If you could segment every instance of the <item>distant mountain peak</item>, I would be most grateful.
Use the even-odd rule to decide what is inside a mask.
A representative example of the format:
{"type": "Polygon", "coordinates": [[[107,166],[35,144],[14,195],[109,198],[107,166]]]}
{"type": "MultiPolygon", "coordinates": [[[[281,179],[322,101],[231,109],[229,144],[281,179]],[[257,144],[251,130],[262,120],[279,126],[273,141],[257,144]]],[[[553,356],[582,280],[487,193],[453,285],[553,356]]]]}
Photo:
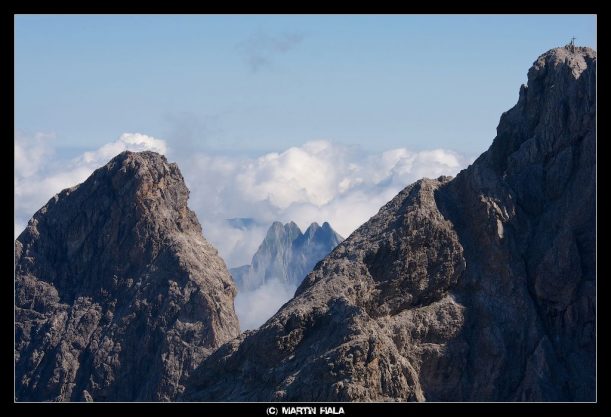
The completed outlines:
{"type": "Polygon", "coordinates": [[[327,226],[323,229],[314,221],[303,234],[297,224],[291,221],[283,225],[280,221],[274,221],[268,230],[264,240],[253,257],[251,265],[246,265],[234,268],[230,270],[240,289],[253,289],[272,279],[277,279],[289,285],[297,286],[305,276],[315,265],[344,239],[332,229],[328,222],[323,223],[327,226]]]}
{"type": "Polygon", "coordinates": [[[291,231],[289,232],[294,233],[301,234],[301,231],[299,227],[295,222],[291,221],[284,226],[286,230],[291,231]]]}
{"type": "Polygon", "coordinates": [[[310,236],[314,236],[321,228],[317,222],[314,222],[310,224],[304,233],[304,235],[310,236]]]}
{"type": "MultiPolygon", "coordinates": [[[[308,229],[312,229],[315,230],[320,228],[320,225],[316,222],[312,222],[308,227],[308,229]]],[[[323,223],[327,224],[329,223],[325,222],[323,223]]]]}

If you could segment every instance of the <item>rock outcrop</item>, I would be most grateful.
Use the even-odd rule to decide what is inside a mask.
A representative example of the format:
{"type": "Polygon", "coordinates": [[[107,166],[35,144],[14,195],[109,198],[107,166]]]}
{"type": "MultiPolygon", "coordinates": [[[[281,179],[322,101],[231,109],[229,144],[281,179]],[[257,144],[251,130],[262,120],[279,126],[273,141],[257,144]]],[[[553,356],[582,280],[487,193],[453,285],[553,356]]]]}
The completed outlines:
{"type": "Polygon", "coordinates": [[[187,206],[188,192],[178,167],[168,163],[164,157],[152,152],[124,152],[96,171],[84,183],[59,193],[35,214],[15,244],[15,377],[16,401],[165,401],[174,399],[184,390],[184,382],[196,366],[217,347],[239,334],[239,325],[232,305],[236,289],[224,263],[215,250],[204,238],[195,214],[187,206]]]}
{"type": "Polygon", "coordinates": [[[315,265],[333,250],[344,239],[335,232],[326,221],[321,226],[314,222],[302,233],[299,227],[292,221],[284,225],[279,222],[274,222],[270,227],[265,238],[254,255],[251,264],[229,269],[240,290],[254,290],[270,280],[275,279],[294,288],[299,285],[306,275],[313,269],[315,265]]]}
{"type": "Polygon", "coordinates": [[[518,103],[501,117],[496,137],[489,150],[454,178],[423,179],[407,187],[317,265],[297,290],[295,297],[257,331],[247,332],[223,346],[205,360],[191,376],[181,400],[232,401],[590,401],[595,399],[595,290],[596,52],[589,48],[556,48],[540,56],[528,73],[528,86],[521,86],[518,103]]]}

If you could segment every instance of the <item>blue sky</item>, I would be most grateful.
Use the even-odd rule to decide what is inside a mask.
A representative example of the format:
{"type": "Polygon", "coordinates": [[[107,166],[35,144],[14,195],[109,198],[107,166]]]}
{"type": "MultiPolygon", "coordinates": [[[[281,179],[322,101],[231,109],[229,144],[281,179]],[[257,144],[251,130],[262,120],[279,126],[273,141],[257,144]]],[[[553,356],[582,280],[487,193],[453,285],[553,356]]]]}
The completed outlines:
{"type": "MultiPolygon", "coordinates": [[[[272,221],[296,222],[303,231],[311,222],[327,222],[345,238],[406,186],[423,177],[454,175],[490,146],[501,114],[516,104],[520,85],[525,82],[528,69],[539,55],[576,37],[577,44],[596,47],[596,16],[449,16],[315,15],[281,16],[182,16],[176,15],[40,16],[16,16],[15,29],[15,238],[22,232],[31,216],[57,192],[84,181],[93,171],[124,150],[161,152],[178,165],[190,190],[189,207],[196,212],[206,237],[217,249],[229,267],[248,264],[272,221]],[[232,218],[252,218],[248,229],[235,228],[232,218]]],[[[263,285],[253,292],[240,292],[235,303],[243,328],[255,328],[291,297],[294,289],[263,285]]]]}
{"type": "Polygon", "coordinates": [[[596,47],[596,17],[592,15],[444,15],[440,16],[328,15],[267,16],[179,15],[18,15],[15,19],[15,128],[26,133],[42,132],[54,134],[56,149],[67,154],[100,146],[127,132],[140,132],[165,140],[174,151],[241,152],[255,155],[319,139],[375,151],[404,147],[416,150],[439,147],[469,154],[479,154],[491,144],[500,115],[516,102],[520,84],[526,82],[526,72],[538,55],[577,36],[577,44],[596,47]]]}

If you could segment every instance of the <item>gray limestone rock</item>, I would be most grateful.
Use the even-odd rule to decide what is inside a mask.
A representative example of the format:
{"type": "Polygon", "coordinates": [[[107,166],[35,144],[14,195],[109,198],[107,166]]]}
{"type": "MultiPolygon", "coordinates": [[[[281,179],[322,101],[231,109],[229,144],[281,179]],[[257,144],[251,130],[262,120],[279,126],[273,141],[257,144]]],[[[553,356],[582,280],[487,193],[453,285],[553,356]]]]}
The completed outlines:
{"type": "Polygon", "coordinates": [[[180,399],[214,401],[590,401],[595,399],[595,293],[596,52],[589,48],[556,48],[540,56],[528,73],[528,85],[521,88],[518,103],[501,117],[496,137],[489,150],[454,178],[423,179],[407,187],[341,244],[306,277],[293,298],[257,331],[247,332],[218,349],[193,372],[180,399]]]}
{"type": "Polygon", "coordinates": [[[185,381],[196,366],[217,347],[239,335],[239,325],[232,305],[236,289],[224,263],[215,250],[204,238],[195,214],[187,206],[188,192],[178,167],[168,163],[164,157],[152,152],[124,152],[96,171],[83,183],[58,194],[36,213],[15,243],[15,379],[17,401],[170,401],[183,391],[185,381]]]}

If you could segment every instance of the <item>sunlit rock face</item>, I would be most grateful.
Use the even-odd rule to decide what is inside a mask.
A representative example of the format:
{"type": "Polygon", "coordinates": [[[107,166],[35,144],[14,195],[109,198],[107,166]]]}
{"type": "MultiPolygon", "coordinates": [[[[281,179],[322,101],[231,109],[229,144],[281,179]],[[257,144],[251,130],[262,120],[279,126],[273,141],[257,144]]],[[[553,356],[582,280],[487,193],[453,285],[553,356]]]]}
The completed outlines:
{"type": "Polygon", "coordinates": [[[212,246],[205,240],[195,214],[187,207],[188,192],[178,167],[154,152],[124,152],[96,171],[82,184],[59,193],[35,214],[15,244],[15,367],[16,401],[166,401],[175,399],[184,389],[184,382],[195,367],[216,348],[239,334],[239,326],[233,307],[236,288],[223,261],[212,246]]]}

